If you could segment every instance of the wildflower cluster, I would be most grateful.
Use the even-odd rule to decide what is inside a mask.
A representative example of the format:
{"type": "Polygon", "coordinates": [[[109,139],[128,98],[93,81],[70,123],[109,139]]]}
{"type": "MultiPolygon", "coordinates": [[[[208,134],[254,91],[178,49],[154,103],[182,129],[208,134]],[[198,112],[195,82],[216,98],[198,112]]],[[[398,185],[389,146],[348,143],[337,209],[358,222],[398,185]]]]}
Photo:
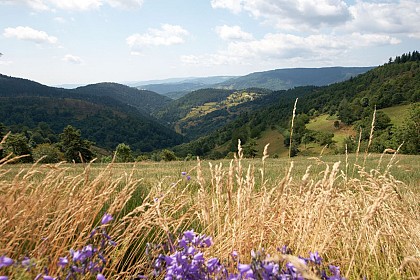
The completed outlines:
{"type": "Polygon", "coordinates": [[[91,232],[90,237],[91,244],[85,246],[79,250],[75,250],[71,249],[69,256],[61,257],[59,259],[58,265],[62,268],[62,272],[65,276],[65,279],[79,279],[79,276],[88,275],[96,275],[96,280],[106,280],[102,273],[108,260],[103,256],[108,245],[115,246],[116,244],[107,233],[105,226],[114,219],[111,215],[106,213],[101,220],[101,226],[97,227],[91,232]],[[99,246],[96,247],[92,244],[97,244],[99,242],[99,246]]]}
{"type": "Polygon", "coordinates": [[[284,245],[279,251],[283,257],[272,258],[269,254],[265,254],[264,250],[255,253],[254,251],[251,252],[252,260],[250,264],[242,264],[238,262],[237,268],[239,273],[235,275],[235,278],[229,278],[232,279],[280,279],[294,279],[301,280],[311,278],[314,276],[321,278],[323,280],[344,280],[345,278],[341,277],[339,268],[330,264],[326,270],[322,264],[322,259],[317,252],[314,253],[310,252],[309,258],[295,257],[291,255],[291,250],[284,245]]]}
{"type": "Polygon", "coordinates": [[[182,174],[181,175],[184,177],[185,177],[185,178],[188,182],[191,178],[191,176],[187,174],[188,173],[184,171],[180,173],[182,174]]]}
{"type": "Polygon", "coordinates": [[[227,268],[216,258],[212,258],[206,259],[202,250],[211,246],[212,244],[211,238],[204,235],[198,235],[191,230],[184,232],[182,237],[178,242],[178,246],[167,255],[162,254],[157,257],[154,264],[154,277],[164,273],[166,280],[175,279],[224,279],[228,280],[241,279],[303,279],[310,275],[318,277],[324,280],[342,280],[339,267],[329,265],[326,270],[322,264],[322,259],[317,252],[309,254],[309,258],[297,257],[293,257],[293,261],[289,261],[288,256],[292,258],[291,254],[291,250],[284,246],[278,250],[282,257],[278,258],[272,258],[263,251],[251,252],[252,260],[250,264],[240,262],[237,252],[232,253],[236,271],[229,272],[227,268]]]}
{"type": "MultiPolygon", "coordinates": [[[[153,278],[163,276],[165,280],[178,279],[218,279],[222,280],[259,279],[265,280],[278,279],[285,280],[294,279],[298,280],[319,278],[323,280],[343,280],[340,274],[340,268],[332,265],[324,266],[318,252],[310,253],[308,258],[293,256],[291,250],[286,246],[279,248],[276,256],[272,257],[263,250],[257,252],[251,251],[251,263],[242,263],[236,251],[231,254],[234,265],[225,266],[216,258],[205,258],[204,250],[213,244],[211,237],[196,234],[192,229],[184,232],[175,247],[172,237],[165,246],[158,246],[159,250],[168,253],[161,253],[154,259],[150,259],[153,264],[153,278]]],[[[71,249],[69,255],[59,258],[58,265],[60,267],[59,276],[55,277],[51,276],[45,268],[43,273],[38,274],[34,280],[57,280],[61,279],[72,280],[82,279],[86,276],[96,276],[96,280],[106,280],[102,272],[107,264],[104,254],[108,245],[113,246],[117,245],[106,232],[106,225],[113,219],[111,215],[105,214],[102,219],[101,225],[93,230],[90,236],[90,243],[79,250],[71,249]],[[100,244],[95,246],[92,244],[100,244]]],[[[24,258],[21,262],[17,262],[3,254],[0,258],[0,270],[5,267],[19,266],[29,270],[33,265],[29,258],[24,258]]],[[[8,276],[0,276],[0,280],[9,280],[8,276]]],[[[138,278],[148,278],[139,274],[138,278]]]]}
{"type": "MultiPolygon", "coordinates": [[[[107,262],[106,258],[104,256],[105,250],[107,249],[108,245],[115,246],[116,244],[107,233],[106,226],[114,218],[109,214],[105,214],[101,221],[101,226],[95,228],[90,235],[89,243],[80,250],[76,250],[70,249],[69,255],[64,257],[59,257],[58,266],[60,267],[59,276],[55,277],[51,276],[47,268],[44,268],[44,271],[36,276],[34,280],[56,280],[60,279],[73,280],[80,279],[87,275],[95,275],[97,280],[105,280],[104,274],[102,274],[107,262]],[[96,246],[93,244],[100,244],[96,246]]],[[[27,271],[33,266],[30,259],[26,257],[19,263],[6,256],[0,256],[0,268],[13,266],[23,268],[27,271]]],[[[0,273],[0,280],[8,280],[9,276],[2,276],[0,273]]]]}
{"type": "Polygon", "coordinates": [[[178,247],[172,249],[170,255],[159,255],[154,264],[154,275],[157,276],[164,272],[165,272],[165,279],[223,279],[219,276],[226,274],[226,270],[216,257],[206,260],[202,251],[203,249],[211,246],[212,242],[211,238],[205,235],[197,235],[193,230],[185,231],[182,237],[178,242],[178,247]]]}

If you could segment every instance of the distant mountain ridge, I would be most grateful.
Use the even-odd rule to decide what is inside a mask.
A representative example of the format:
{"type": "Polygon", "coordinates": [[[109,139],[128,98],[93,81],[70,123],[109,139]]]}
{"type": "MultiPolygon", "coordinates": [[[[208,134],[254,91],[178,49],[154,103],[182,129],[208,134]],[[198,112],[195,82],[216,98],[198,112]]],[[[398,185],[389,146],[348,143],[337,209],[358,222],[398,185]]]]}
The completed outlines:
{"type": "Polygon", "coordinates": [[[323,86],[347,80],[358,75],[366,72],[375,67],[322,67],[320,68],[296,68],[278,69],[260,72],[256,72],[243,76],[219,76],[199,78],[172,79],[157,81],[150,81],[150,83],[134,83],[131,85],[141,89],[153,91],[167,96],[173,99],[177,99],[185,95],[190,92],[206,88],[229,89],[238,90],[252,88],[259,88],[273,90],[284,90],[300,86],[314,85],[317,86],[323,86]]]}
{"type": "Polygon", "coordinates": [[[375,67],[324,67],[322,68],[299,68],[279,69],[261,72],[257,72],[225,81],[216,85],[217,88],[239,89],[254,88],[261,88],[273,90],[284,90],[300,86],[307,86],[311,85],[316,86],[324,86],[350,79],[350,78],[366,72],[374,68],[375,67]]]}
{"type": "Polygon", "coordinates": [[[115,83],[100,83],[79,87],[71,91],[81,94],[87,94],[104,97],[110,97],[115,99],[127,105],[132,106],[139,110],[139,111],[149,115],[153,112],[160,109],[172,101],[173,100],[165,96],[152,91],[146,90],[142,90],[124,85],[119,84],[115,83]]]}

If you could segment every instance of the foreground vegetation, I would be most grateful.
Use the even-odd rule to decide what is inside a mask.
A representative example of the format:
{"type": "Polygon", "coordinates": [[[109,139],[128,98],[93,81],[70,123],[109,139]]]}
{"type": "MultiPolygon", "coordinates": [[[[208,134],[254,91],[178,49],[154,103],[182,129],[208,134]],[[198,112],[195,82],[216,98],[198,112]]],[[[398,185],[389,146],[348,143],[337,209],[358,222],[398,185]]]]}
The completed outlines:
{"type": "Polygon", "coordinates": [[[292,161],[281,159],[269,159],[266,153],[261,160],[242,159],[242,147],[234,161],[206,162],[198,161],[158,163],[108,164],[9,165],[6,158],[0,162],[0,200],[4,206],[0,208],[0,255],[19,260],[29,257],[32,265],[29,271],[12,267],[0,268],[0,275],[8,275],[13,279],[32,279],[41,272],[48,271],[49,275],[58,275],[62,269],[58,264],[61,257],[66,256],[71,248],[76,250],[85,246],[93,229],[101,224],[101,218],[108,212],[115,218],[106,231],[117,244],[102,253],[107,261],[102,274],[109,279],[125,279],[142,275],[153,277],[153,262],[157,257],[149,248],[160,248],[170,240],[179,239],[189,229],[213,237],[213,246],[203,249],[205,258],[216,257],[232,271],[236,269],[231,260],[231,253],[237,252],[241,263],[250,263],[252,251],[264,250],[274,257],[278,254],[277,248],[286,245],[298,256],[308,256],[309,252],[318,252],[325,262],[341,268],[342,276],[351,279],[404,279],[420,277],[420,230],[419,171],[418,156],[361,154],[308,158],[296,158],[292,161]]]}

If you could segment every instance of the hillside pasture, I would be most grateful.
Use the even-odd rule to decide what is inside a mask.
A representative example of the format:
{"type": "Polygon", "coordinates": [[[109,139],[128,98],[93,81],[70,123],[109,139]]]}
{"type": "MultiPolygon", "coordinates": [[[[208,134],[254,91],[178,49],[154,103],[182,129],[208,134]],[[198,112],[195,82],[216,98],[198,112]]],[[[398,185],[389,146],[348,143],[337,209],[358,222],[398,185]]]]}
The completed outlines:
{"type": "Polygon", "coordinates": [[[340,122],[339,128],[334,128],[334,122],[339,119],[335,116],[331,116],[327,114],[323,114],[310,120],[310,121],[306,126],[307,129],[317,131],[329,132],[334,134],[333,140],[338,144],[336,145],[341,145],[344,141],[344,139],[350,136],[356,136],[356,133],[352,127],[344,124],[340,122]]]}
{"type": "Polygon", "coordinates": [[[409,112],[412,105],[413,104],[408,104],[406,105],[402,105],[385,108],[378,110],[383,112],[387,115],[388,115],[391,120],[391,122],[394,126],[399,127],[403,124],[404,120],[409,116],[409,112]]]}
{"type": "Polygon", "coordinates": [[[283,157],[283,158],[288,156],[288,150],[286,146],[285,148],[284,141],[284,137],[281,132],[277,129],[269,129],[264,131],[263,131],[260,137],[256,140],[257,144],[256,149],[258,151],[258,155],[262,155],[266,143],[271,143],[268,147],[268,154],[272,155],[273,156],[275,155],[279,157],[283,157]]]}

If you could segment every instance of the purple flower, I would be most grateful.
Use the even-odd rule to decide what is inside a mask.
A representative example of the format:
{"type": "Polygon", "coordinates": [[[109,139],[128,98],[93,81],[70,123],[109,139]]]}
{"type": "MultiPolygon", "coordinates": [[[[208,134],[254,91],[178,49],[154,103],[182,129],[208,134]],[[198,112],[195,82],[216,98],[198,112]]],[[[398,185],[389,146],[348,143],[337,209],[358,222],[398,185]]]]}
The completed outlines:
{"type": "Polygon", "coordinates": [[[71,251],[71,254],[74,262],[81,261],[83,257],[83,255],[81,251],[79,250],[75,251],[71,251]]]}
{"type": "Polygon", "coordinates": [[[25,268],[29,269],[31,264],[30,263],[30,259],[29,257],[25,257],[21,262],[22,266],[25,268]]]}
{"type": "Polygon", "coordinates": [[[1,256],[0,259],[0,268],[5,267],[12,265],[13,265],[14,262],[13,259],[10,258],[6,256],[1,256]]]}
{"type": "Polygon", "coordinates": [[[113,217],[109,214],[107,213],[106,212],[102,218],[101,223],[103,225],[108,223],[113,220],[113,217]]]}
{"type": "Polygon", "coordinates": [[[0,276],[0,280],[7,280],[10,279],[6,276],[0,276]]]}
{"type": "Polygon", "coordinates": [[[239,262],[238,266],[238,270],[241,274],[245,274],[246,273],[250,270],[251,270],[251,266],[247,264],[240,264],[239,262]]]}
{"type": "Polygon", "coordinates": [[[231,254],[232,258],[236,259],[238,256],[238,252],[234,250],[234,252],[233,250],[231,254]]]}
{"type": "Polygon", "coordinates": [[[53,276],[44,275],[43,278],[45,280],[54,280],[57,278],[51,277],[53,276]]]}
{"type": "Polygon", "coordinates": [[[312,253],[311,251],[310,255],[310,259],[309,257],[310,261],[311,261],[316,264],[319,265],[322,263],[322,259],[319,255],[318,252],[312,253]]]}
{"type": "Polygon", "coordinates": [[[107,279],[103,276],[105,275],[99,274],[98,274],[96,278],[98,280],[105,280],[107,279]]]}
{"type": "Polygon", "coordinates": [[[97,230],[97,228],[93,229],[90,235],[90,239],[91,238],[96,234],[97,230]]]}
{"type": "Polygon", "coordinates": [[[181,171],[181,175],[184,176],[187,174],[184,170],[182,173],[181,171]]]}
{"type": "Polygon", "coordinates": [[[59,259],[58,266],[62,267],[63,268],[69,263],[67,257],[60,257],[59,259]]]}
{"type": "Polygon", "coordinates": [[[189,175],[185,178],[189,181],[191,178],[191,176],[189,175]]]}
{"type": "Polygon", "coordinates": [[[191,242],[195,236],[195,234],[193,230],[189,230],[184,232],[184,237],[186,240],[191,242]]]}
{"type": "Polygon", "coordinates": [[[340,277],[340,268],[339,266],[329,265],[329,268],[330,272],[334,275],[332,276],[340,277]]]}
{"type": "Polygon", "coordinates": [[[204,239],[203,237],[202,244],[204,247],[209,247],[213,244],[212,239],[211,237],[205,237],[204,239]]]}
{"type": "Polygon", "coordinates": [[[219,260],[216,258],[212,258],[207,261],[207,268],[210,273],[212,273],[217,270],[220,265],[219,260]]]}

